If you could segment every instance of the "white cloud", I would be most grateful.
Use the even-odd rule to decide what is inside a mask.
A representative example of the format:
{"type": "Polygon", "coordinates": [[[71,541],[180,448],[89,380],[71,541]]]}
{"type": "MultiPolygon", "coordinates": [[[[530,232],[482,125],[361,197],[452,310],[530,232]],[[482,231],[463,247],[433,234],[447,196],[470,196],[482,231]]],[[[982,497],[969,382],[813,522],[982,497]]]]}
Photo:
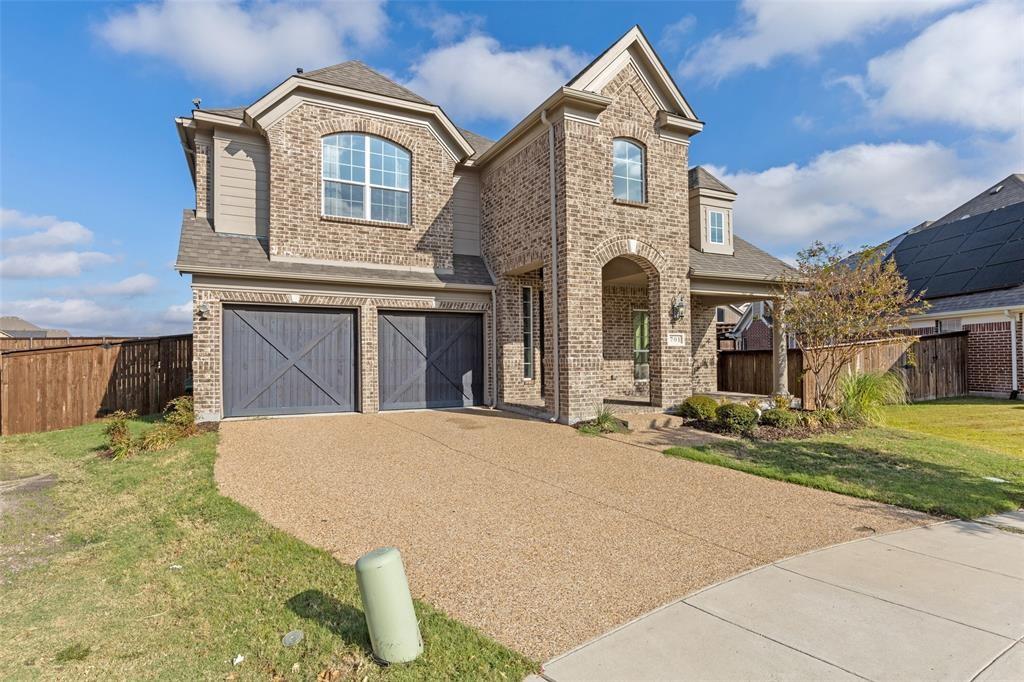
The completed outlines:
{"type": "Polygon", "coordinates": [[[92,295],[134,297],[151,293],[155,291],[158,285],[158,280],[149,274],[141,273],[110,283],[103,283],[82,287],[81,292],[92,295]]]}
{"type": "Polygon", "coordinates": [[[1015,132],[1024,128],[1024,4],[1009,2],[991,2],[949,15],[937,21],[905,45],[869,61],[865,80],[870,105],[876,115],[912,121],[934,121],[958,124],[980,130],[1015,132]]]}
{"type": "Polygon", "coordinates": [[[1010,166],[997,168],[991,159],[964,159],[951,149],[933,142],[910,144],[896,142],[885,144],[860,144],[822,153],[804,165],[790,164],[757,171],[730,172],[726,169],[709,167],[712,173],[739,193],[734,208],[738,235],[761,245],[785,252],[795,251],[814,239],[845,244],[850,247],[880,242],[924,220],[938,218],[1013,170],[1010,166]]]}
{"type": "Polygon", "coordinates": [[[0,260],[0,277],[15,279],[40,278],[76,277],[86,270],[115,262],[114,258],[108,254],[100,252],[59,251],[53,252],[44,251],[36,253],[13,255],[0,260]]]}
{"type": "Polygon", "coordinates": [[[664,27],[659,43],[659,48],[664,51],[672,53],[676,53],[682,50],[685,46],[685,40],[693,31],[698,21],[694,15],[685,15],[678,20],[664,27]]]}
{"type": "Polygon", "coordinates": [[[517,121],[567,81],[587,63],[587,58],[568,47],[532,47],[519,50],[505,50],[493,36],[471,35],[460,42],[440,47],[427,53],[411,67],[413,78],[405,85],[423,96],[443,106],[446,112],[457,120],[469,121],[482,119],[508,121],[517,121]]]}
{"type": "Polygon", "coordinates": [[[44,327],[55,327],[65,329],[78,327],[93,330],[115,330],[118,324],[131,316],[131,311],[120,307],[102,306],[92,300],[81,298],[56,299],[52,298],[36,298],[4,302],[3,311],[5,315],[15,315],[44,327]]]}
{"type": "Polygon", "coordinates": [[[37,216],[24,214],[12,209],[3,209],[0,218],[0,234],[4,235],[0,245],[5,253],[38,251],[70,247],[90,242],[93,238],[93,232],[76,222],[62,221],[52,216],[37,216]],[[30,234],[9,237],[10,230],[36,229],[30,234]]]}
{"type": "Polygon", "coordinates": [[[171,323],[186,323],[191,326],[193,319],[193,306],[191,300],[182,304],[174,305],[169,306],[163,313],[161,317],[163,321],[171,323]]]}
{"type": "Polygon", "coordinates": [[[312,3],[266,2],[244,3],[236,1],[214,2],[192,2],[165,0],[156,4],[142,3],[114,13],[96,29],[98,34],[114,49],[120,52],[146,55],[173,62],[187,75],[215,81],[237,91],[282,80],[297,67],[312,69],[343,61],[352,49],[380,46],[388,19],[381,2],[330,2],[312,3]]]}
{"type": "Polygon", "coordinates": [[[411,9],[411,16],[415,23],[428,29],[436,40],[442,42],[450,42],[461,36],[476,32],[482,29],[485,22],[484,17],[470,13],[456,13],[443,11],[435,5],[424,7],[413,5],[411,9]]]}
{"type": "Polygon", "coordinates": [[[963,4],[964,0],[940,0],[889,2],[866,0],[848,0],[844,2],[810,2],[794,3],[769,0],[745,0],[741,8],[742,18],[738,27],[712,36],[688,54],[679,67],[684,76],[704,76],[717,81],[748,68],[764,68],[784,56],[815,57],[822,49],[835,44],[849,42],[897,23],[929,16],[954,5],[963,4]]]}

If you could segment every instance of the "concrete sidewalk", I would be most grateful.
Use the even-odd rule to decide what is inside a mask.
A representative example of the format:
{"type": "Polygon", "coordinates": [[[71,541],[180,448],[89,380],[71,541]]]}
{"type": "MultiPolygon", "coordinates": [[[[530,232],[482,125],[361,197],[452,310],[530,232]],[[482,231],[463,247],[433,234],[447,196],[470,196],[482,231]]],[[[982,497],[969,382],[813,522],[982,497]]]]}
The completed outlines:
{"type": "Polygon", "coordinates": [[[1024,510],[970,522],[955,521],[881,535],[820,550],[755,569],[656,610],[543,665],[543,677],[554,682],[610,680],[802,680],[865,679],[878,680],[1024,680],[1024,510]]]}

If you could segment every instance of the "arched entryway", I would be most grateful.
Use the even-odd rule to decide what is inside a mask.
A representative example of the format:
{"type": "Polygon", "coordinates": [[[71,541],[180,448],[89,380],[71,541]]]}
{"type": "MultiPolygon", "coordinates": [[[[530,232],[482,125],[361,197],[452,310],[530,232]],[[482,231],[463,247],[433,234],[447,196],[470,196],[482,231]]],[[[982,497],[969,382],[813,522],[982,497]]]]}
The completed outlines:
{"type": "Polygon", "coordinates": [[[651,293],[657,289],[658,271],[649,260],[633,254],[615,255],[602,266],[601,277],[602,344],[601,389],[605,403],[651,405],[652,385],[659,382],[657,351],[653,340],[657,338],[660,324],[656,301],[651,293]]]}

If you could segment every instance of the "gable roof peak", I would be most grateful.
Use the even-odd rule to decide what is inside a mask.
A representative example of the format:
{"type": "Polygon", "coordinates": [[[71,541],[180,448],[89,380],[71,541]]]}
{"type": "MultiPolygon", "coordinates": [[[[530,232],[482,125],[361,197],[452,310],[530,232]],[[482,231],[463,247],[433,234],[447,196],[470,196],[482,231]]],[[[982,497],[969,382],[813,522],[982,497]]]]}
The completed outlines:
{"type": "Polygon", "coordinates": [[[644,79],[653,90],[652,93],[664,110],[693,121],[700,121],[687,101],[639,24],[635,24],[615,42],[606,49],[567,83],[565,87],[598,93],[621,68],[624,58],[639,62],[644,79]]]}
{"type": "Polygon", "coordinates": [[[729,193],[736,195],[735,191],[717,178],[702,166],[697,166],[689,169],[688,174],[688,185],[690,189],[708,189],[729,193]]]}
{"type": "Polygon", "coordinates": [[[430,105],[434,104],[359,60],[349,60],[343,62],[295,75],[295,77],[348,88],[418,103],[430,105]]]}

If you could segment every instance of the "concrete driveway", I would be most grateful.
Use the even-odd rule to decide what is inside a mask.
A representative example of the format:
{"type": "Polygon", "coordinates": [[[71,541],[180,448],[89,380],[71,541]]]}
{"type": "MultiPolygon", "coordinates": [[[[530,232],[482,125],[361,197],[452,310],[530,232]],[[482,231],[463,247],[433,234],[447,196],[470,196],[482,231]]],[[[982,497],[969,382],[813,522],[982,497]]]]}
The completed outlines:
{"type": "Polygon", "coordinates": [[[277,526],[351,563],[369,549],[389,544],[402,550],[414,594],[509,646],[540,661],[567,650],[670,601],[757,566],[828,545],[935,521],[930,517],[879,504],[774,481],[708,465],[667,457],[649,449],[607,439],[584,436],[572,429],[486,409],[256,420],[223,423],[215,476],[222,492],[250,507],[277,526]]]}
{"type": "Polygon", "coordinates": [[[1024,680],[1024,511],[971,522],[950,522],[883,535],[827,548],[760,568],[699,592],[653,612],[544,665],[543,677],[554,682],[618,680],[708,679],[869,680],[1024,680]]]}

